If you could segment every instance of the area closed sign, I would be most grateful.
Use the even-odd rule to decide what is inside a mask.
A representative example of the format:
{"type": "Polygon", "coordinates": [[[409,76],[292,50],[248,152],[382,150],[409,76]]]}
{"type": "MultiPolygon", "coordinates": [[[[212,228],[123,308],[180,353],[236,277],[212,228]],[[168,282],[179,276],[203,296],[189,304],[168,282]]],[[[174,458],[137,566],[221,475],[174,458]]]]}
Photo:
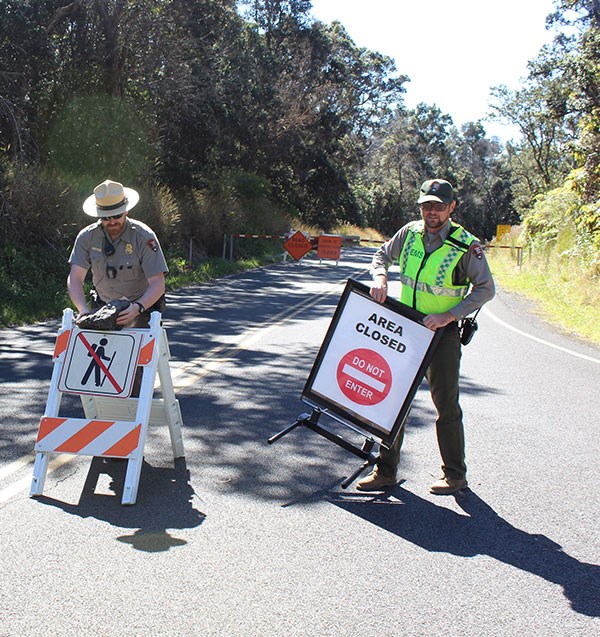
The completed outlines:
{"type": "Polygon", "coordinates": [[[383,305],[371,299],[367,286],[349,279],[303,392],[303,398],[313,404],[321,405],[342,419],[350,422],[381,438],[384,443],[390,444],[399,430],[426,369],[442,332],[433,332],[420,323],[422,315],[394,300],[388,300],[383,305]]]}

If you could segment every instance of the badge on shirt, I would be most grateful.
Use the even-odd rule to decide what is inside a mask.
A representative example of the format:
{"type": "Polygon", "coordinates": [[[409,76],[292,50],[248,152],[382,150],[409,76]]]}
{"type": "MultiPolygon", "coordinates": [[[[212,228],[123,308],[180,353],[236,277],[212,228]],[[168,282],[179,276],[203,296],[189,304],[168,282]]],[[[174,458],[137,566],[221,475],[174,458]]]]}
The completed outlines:
{"type": "Polygon", "coordinates": [[[158,248],[158,245],[156,240],[154,239],[149,239],[147,243],[148,247],[149,247],[155,252],[157,252],[158,248]]]}
{"type": "Polygon", "coordinates": [[[483,258],[483,251],[480,245],[478,244],[473,243],[470,247],[470,251],[472,255],[476,258],[480,260],[483,258]]]}
{"type": "Polygon", "coordinates": [[[129,255],[133,254],[133,248],[132,244],[128,243],[127,243],[125,247],[125,253],[129,255]]]}

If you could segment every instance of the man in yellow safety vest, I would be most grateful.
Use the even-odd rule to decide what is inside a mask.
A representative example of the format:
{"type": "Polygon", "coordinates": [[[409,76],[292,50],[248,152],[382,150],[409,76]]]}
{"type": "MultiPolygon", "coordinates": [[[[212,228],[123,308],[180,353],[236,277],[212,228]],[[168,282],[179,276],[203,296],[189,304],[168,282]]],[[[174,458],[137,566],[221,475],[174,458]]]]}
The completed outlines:
{"type": "MultiPolygon", "coordinates": [[[[401,286],[401,302],[425,314],[423,324],[431,330],[445,328],[426,373],[432,399],[437,411],[436,431],[442,462],[443,477],[431,485],[430,492],[438,495],[454,493],[467,487],[463,420],[459,399],[459,373],[461,346],[458,322],[479,308],[495,295],[493,277],[478,239],[450,219],[457,203],[452,185],[444,179],[429,179],[422,184],[418,198],[422,219],[406,224],[388,241],[379,248],[372,260],[373,284],[370,291],[372,298],[383,303],[387,296],[387,276],[389,264],[399,262],[401,286]]],[[[357,489],[363,491],[378,491],[397,484],[397,471],[404,432],[404,427],[390,448],[381,446],[378,458],[372,473],[357,483],[357,489]]]]}

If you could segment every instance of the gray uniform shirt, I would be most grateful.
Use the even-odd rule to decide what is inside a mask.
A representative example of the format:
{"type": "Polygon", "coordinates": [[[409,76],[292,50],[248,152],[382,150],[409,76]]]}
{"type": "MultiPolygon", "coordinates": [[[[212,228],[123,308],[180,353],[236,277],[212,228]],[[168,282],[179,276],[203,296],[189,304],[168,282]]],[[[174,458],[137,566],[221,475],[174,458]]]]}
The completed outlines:
{"type": "Polygon", "coordinates": [[[164,255],[154,232],[145,224],[139,221],[127,218],[123,233],[112,243],[115,249],[114,255],[105,255],[105,247],[111,238],[104,234],[100,221],[93,223],[81,230],[77,237],[69,259],[69,264],[92,270],[92,282],[101,299],[106,302],[116,298],[125,297],[134,300],[141,297],[148,288],[148,278],[169,271],[164,255]]]}
{"type": "MultiPolygon", "coordinates": [[[[482,249],[479,243],[474,242],[466,253],[461,257],[453,274],[453,283],[459,285],[470,283],[471,287],[468,293],[460,303],[449,311],[458,320],[472,313],[492,299],[495,293],[495,286],[490,269],[482,249]]],[[[386,274],[390,264],[397,263],[408,234],[408,224],[400,229],[394,236],[380,247],[373,257],[371,271],[373,276],[380,274],[386,274]]],[[[442,246],[450,231],[450,223],[446,223],[438,233],[423,232],[423,243],[426,254],[430,254],[442,246]]]]}

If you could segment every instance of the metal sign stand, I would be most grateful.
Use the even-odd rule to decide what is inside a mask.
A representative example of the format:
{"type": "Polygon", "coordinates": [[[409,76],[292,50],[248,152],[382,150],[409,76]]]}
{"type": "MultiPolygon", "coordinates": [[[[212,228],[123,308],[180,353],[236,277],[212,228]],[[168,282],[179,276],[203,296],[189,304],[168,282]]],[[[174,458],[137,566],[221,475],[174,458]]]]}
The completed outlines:
{"type": "Polygon", "coordinates": [[[285,429],[268,439],[268,444],[272,444],[299,426],[303,426],[308,428],[355,455],[363,459],[364,461],[360,468],[347,478],[344,481],[341,485],[344,490],[367,468],[375,463],[377,456],[371,452],[375,444],[375,440],[370,437],[365,439],[362,447],[358,447],[322,425],[318,422],[323,411],[318,408],[314,408],[310,414],[306,413],[300,414],[295,422],[285,429]]]}
{"type": "MultiPolygon", "coordinates": [[[[58,334],[53,359],[54,365],[46,408],[40,423],[35,449],[36,453],[30,495],[35,496],[43,493],[50,455],[60,453],[126,459],[127,466],[122,503],[132,505],[136,502],[148,424],[168,424],[174,459],[185,456],[181,431],[182,421],[179,403],[175,396],[168,360],[170,356],[166,333],[162,327],[160,313],[152,312],[149,328],[96,333],[102,341],[110,341],[111,336],[130,334],[139,345],[131,374],[135,374],[137,366],[142,368],[142,376],[139,397],[107,397],[104,380],[94,389],[64,391],[65,365],[68,355],[76,353],[75,347],[79,341],[87,342],[74,324],[72,309],[63,311],[63,322],[58,334]],[[86,418],[59,417],[59,411],[63,393],[80,394],[86,418]],[[162,398],[153,399],[154,383],[158,371],[162,398]]],[[[103,366],[98,350],[90,347],[88,355],[108,377],[110,366],[103,366]]],[[[122,387],[109,377],[118,391],[122,387]]]]}
{"type": "MultiPolygon", "coordinates": [[[[344,490],[351,484],[368,468],[376,463],[378,455],[372,451],[377,441],[372,437],[366,437],[361,447],[354,444],[319,423],[320,415],[327,414],[327,410],[317,407],[313,407],[312,413],[301,413],[295,422],[291,425],[273,436],[267,440],[268,444],[272,444],[298,427],[303,426],[313,431],[346,450],[364,460],[363,464],[340,484],[344,490]]],[[[349,427],[349,425],[336,418],[336,420],[349,427]]],[[[406,417],[400,429],[404,428],[406,417]]],[[[363,436],[363,432],[359,432],[363,436]]]]}

